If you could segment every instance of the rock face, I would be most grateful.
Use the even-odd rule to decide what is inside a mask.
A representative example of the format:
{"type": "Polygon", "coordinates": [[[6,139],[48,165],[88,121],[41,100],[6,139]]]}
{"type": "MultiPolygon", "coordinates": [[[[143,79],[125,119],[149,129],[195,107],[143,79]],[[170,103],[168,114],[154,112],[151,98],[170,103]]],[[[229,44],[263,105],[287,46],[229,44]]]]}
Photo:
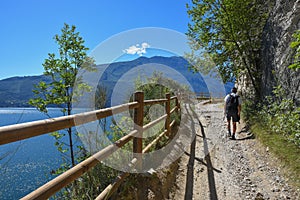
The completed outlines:
{"type": "Polygon", "coordinates": [[[262,39],[261,61],[262,77],[261,88],[262,96],[270,95],[274,86],[281,85],[288,92],[288,98],[293,98],[299,105],[300,101],[300,71],[299,69],[295,71],[288,68],[292,61],[294,56],[293,50],[289,46],[292,40],[292,35],[296,30],[300,29],[300,0],[276,0],[266,24],[264,28],[262,39]]]}

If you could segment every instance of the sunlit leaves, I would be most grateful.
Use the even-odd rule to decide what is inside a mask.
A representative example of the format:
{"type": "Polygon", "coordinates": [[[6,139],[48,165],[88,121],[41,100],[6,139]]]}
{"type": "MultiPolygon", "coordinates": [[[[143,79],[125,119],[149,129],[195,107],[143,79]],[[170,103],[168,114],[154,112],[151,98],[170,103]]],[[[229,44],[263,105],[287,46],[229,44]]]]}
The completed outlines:
{"type": "Polygon", "coordinates": [[[289,66],[290,69],[294,69],[295,70],[300,68],[300,30],[297,30],[293,35],[294,40],[295,41],[291,42],[290,47],[294,49],[295,49],[295,54],[293,63],[289,66]]]}
{"type": "Polygon", "coordinates": [[[254,117],[256,118],[273,133],[282,134],[291,142],[295,144],[300,147],[300,108],[296,107],[292,99],[286,98],[285,90],[280,86],[276,86],[273,91],[274,96],[267,96],[264,103],[258,106],[259,108],[257,112],[254,117]]]}
{"type": "MultiPolygon", "coordinates": [[[[35,98],[30,100],[29,103],[34,106],[38,108],[41,112],[47,112],[47,106],[58,106],[63,108],[70,108],[72,101],[74,83],[76,78],[81,79],[77,76],[79,68],[83,68],[89,71],[95,70],[96,68],[95,64],[93,59],[88,57],[86,52],[88,48],[84,46],[84,42],[83,38],[79,36],[79,32],[77,32],[75,26],[69,26],[68,24],[64,24],[64,26],[61,31],[61,35],[55,35],[54,39],[58,45],[58,49],[59,55],[57,56],[53,53],[49,53],[43,64],[44,70],[44,75],[51,77],[52,81],[49,83],[41,82],[34,87],[37,88],[33,91],[35,94],[35,98]]],[[[89,86],[87,84],[81,83],[77,81],[77,89],[84,90],[89,90],[89,86]]],[[[63,111],[68,112],[68,109],[63,109],[63,111]]],[[[76,91],[76,94],[79,94],[79,91],[76,91]]]]}
{"type": "MultiPolygon", "coordinates": [[[[70,26],[65,23],[60,35],[55,35],[54,39],[58,45],[58,56],[53,53],[49,53],[43,64],[44,70],[44,75],[51,78],[51,82],[41,82],[36,85],[34,91],[35,97],[29,101],[29,104],[34,106],[41,112],[47,113],[48,107],[60,107],[63,115],[70,115],[72,108],[72,102],[74,102],[73,95],[77,96],[83,93],[79,91],[90,91],[90,86],[80,81],[81,79],[78,73],[79,69],[83,69],[89,71],[96,70],[96,66],[93,59],[88,57],[86,52],[88,48],[84,46],[84,41],[77,31],[75,26],[70,26]],[[74,89],[76,79],[77,79],[76,86],[76,92],[74,89]]],[[[62,131],[53,133],[52,134],[56,141],[55,145],[60,153],[61,152],[64,157],[66,152],[70,150],[70,158],[73,167],[75,164],[75,156],[73,152],[72,129],[68,128],[69,144],[62,141],[63,136],[65,135],[62,131]]],[[[59,170],[65,170],[70,166],[66,164],[66,159],[59,170]]]]}
{"type": "MultiPolygon", "coordinates": [[[[267,18],[267,10],[263,5],[263,1],[257,0],[203,0],[199,1],[193,0],[191,5],[187,5],[189,16],[191,20],[187,34],[191,41],[191,46],[194,52],[200,50],[205,50],[211,57],[215,64],[212,68],[215,67],[219,70],[224,82],[230,80],[234,77],[239,77],[239,71],[246,69],[255,87],[256,84],[259,67],[256,62],[261,42],[261,34],[267,18]]],[[[202,62],[204,59],[197,59],[202,62]]]]}

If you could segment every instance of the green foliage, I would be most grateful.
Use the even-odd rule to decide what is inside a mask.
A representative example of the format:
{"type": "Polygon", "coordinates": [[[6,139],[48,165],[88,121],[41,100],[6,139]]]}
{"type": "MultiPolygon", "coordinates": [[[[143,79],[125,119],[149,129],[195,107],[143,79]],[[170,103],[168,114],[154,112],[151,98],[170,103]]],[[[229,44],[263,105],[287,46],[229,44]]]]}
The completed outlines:
{"type": "Polygon", "coordinates": [[[300,68],[300,30],[298,30],[293,34],[294,40],[295,41],[291,42],[290,47],[296,50],[295,51],[294,61],[289,67],[290,69],[294,69],[295,70],[300,68]]]}
{"type": "MultiPolygon", "coordinates": [[[[140,77],[137,78],[135,87],[137,91],[143,91],[145,100],[158,99],[165,99],[167,93],[170,93],[171,97],[175,95],[175,93],[179,93],[183,94],[189,92],[188,87],[180,84],[173,80],[163,76],[163,74],[158,72],[154,72],[151,77],[146,78],[140,77]]],[[[144,106],[144,124],[145,125],[158,118],[165,114],[165,105],[154,105],[150,106],[144,106]]],[[[146,137],[143,141],[144,147],[151,142],[163,131],[165,127],[164,124],[164,120],[154,126],[148,130],[143,133],[146,137]]],[[[181,117],[176,113],[171,115],[170,123],[174,118],[176,122],[179,123],[181,117]]],[[[168,141],[166,137],[161,139],[157,145],[153,149],[157,148],[158,146],[162,146],[168,141]]],[[[176,106],[174,99],[171,103],[171,109],[176,106]]]]}
{"type": "MultiPolygon", "coordinates": [[[[29,100],[29,104],[36,107],[38,110],[47,114],[47,108],[50,106],[60,107],[63,115],[71,115],[72,107],[72,102],[76,101],[76,99],[72,99],[75,93],[78,97],[82,91],[87,91],[91,88],[81,81],[81,77],[77,77],[79,68],[90,71],[95,70],[95,65],[93,59],[89,58],[86,52],[88,48],[84,46],[84,42],[83,38],[79,36],[79,32],[76,32],[76,27],[65,24],[61,31],[61,35],[55,35],[54,39],[58,45],[58,57],[53,53],[49,53],[43,64],[44,70],[44,75],[50,79],[49,83],[42,81],[35,85],[35,90],[33,90],[35,97],[29,100]],[[74,88],[76,80],[76,91],[74,88]]],[[[51,134],[56,140],[55,144],[57,148],[62,154],[63,157],[67,151],[70,151],[70,160],[73,167],[75,164],[75,157],[73,149],[72,132],[73,132],[71,128],[67,129],[69,140],[69,144],[62,142],[61,139],[65,134],[61,132],[56,132],[51,134]]],[[[68,166],[65,170],[70,166],[63,163],[62,167],[68,166]]],[[[62,170],[58,170],[59,174],[62,170]]]]}
{"type": "MultiPolygon", "coordinates": [[[[62,35],[55,35],[54,39],[58,45],[58,50],[59,54],[58,59],[54,53],[49,53],[43,64],[44,70],[45,70],[44,75],[51,77],[51,82],[47,84],[46,82],[41,81],[39,84],[35,85],[35,91],[34,89],[35,98],[29,100],[29,104],[35,106],[38,110],[42,112],[47,113],[47,106],[53,105],[61,107],[62,111],[65,115],[69,115],[71,107],[73,93],[79,91],[73,91],[76,77],[78,72],[79,68],[83,68],[90,71],[95,70],[95,66],[93,63],[93,59],[89,58],[85,52],[89,49],[84,46],[84,40],[79,36],[79,32],[76,32],[76,27],[65,24],[61,31],[62,31],[62,35]]],[[[80,82],[80,78],[81,77],[77,77],[79,80],[77,80],[77,86],[81,91],[90,89],[86,84],[80,82]]]]}
{"type": "Polygon", "coordinates": [[[246,118],[247,122],[250,126],[252,131],[255,135],[265,146],[269,147],[270,152],[274,153],[279,160],[281,165],[285,168],[284,170],[285,174],[296,187],[300,186],[299,174],[300,170],[299,166],[300,162],[299,156],[300,150],[300,108],[295,106],[294,102],[290,99],[287,99],[282,87],[279,86],[274,88],[273,95],[265,98],[265,101],[258,104],[252,101],[243,102],[242,117],[246,118]]]}
{"type": "MultiPolygon", "coordinates": [[[[136,91],[144,91],[144,100],[162,99],[166,99],[166,93],[170,93],[172,97],[174,95],[175,91],[183,93],[189,91],[186,86],[183,86],[177,83],[173,80],[163,77],[162,73],[154,72],[151,77],[146,78],[139,76],[135,81],[135,85],[136,91]]],[[[111,199],[123,197],[121,199],[131,199],[136,198],[137,192],[141,186],[141,175],[137,174],[131,174],[126,179],[121,185],[118,190],[118,194],[111,199]]],[[[112,132],[108,133],[112,138],[112,141],[115,141],[129,133],[126,129],[132,120],[133,113],[131,113],[131,118],[123,117],[118,120],[118,126],[112,126],[111,128],[112,132]],[[124,124],[124,127],[121,125],[124,124]]],[[[162,105],[144,106],[144,124],[145,125],[161,116],[165,114],[165,108],[163,103],[162,105]]],[[[144,148],[158,136],[165,128],[165,121],[163,120],[162,122],[149,129],[143,133],[143,146],[144,148]]],[[[150,150],[150,152],[165,147],[170,140],[165,134],[150,150]]],[[[133,147],[133,142],[131,141],[121,148],[124,150],[132,151],[133,147]]],[[[171,122],[173,118],[178,125],[180,122],[180,115],[176,113],[171,115],[171,122]]],[[[119,156],[120,157],[115,156],[114,160],[118,159],[118,162],[128,163],[129,161],[119,156]]],[[[174,99],[171,103],[171,108],[175,107],[174,99]]],[[[175,125],[171,131],[177,131],[175,125]]],[[[131,97],[131,101],[133,101],[133,94],[131,97]]],[[[155,178],[155,174],[154,176],[151,178],[155,178]]]]}
{"type": "MultiPolygon", "coordinates": [[[[112,183],[117,176],[119,172],[118,171],[106,166],[102,163],[98,163],[98,164],[83,175],[74,182],[69,186],[64,188],[53,196],[54,199],[74,199],[78,200],[87,199],[94,199],[111,183],[112,183]]],[[[63,168],[62,171],[60,172],[63,172],[63,168]]]]}
{"type": "Polygon", "coordinates": [[[144,92],[145,99],[158,99],[165,98],[166,93],[169,93],[174,94],[175,92],[183,94],[184,93],[189,93],[190,91],[188,87],[189,86],[179,84],[179,83],[173,80],[163,76],[163,73],[154,71],[151,77],[140,77],[140,76],[136,79],[135,86],[137,92],[139,90],[144,92]]]}
{"type": "MultiPolygon", "coordinates": [[[[203,55],[202,52],[208,53],[209,57],[213,60],[214,65],[209,65],[217,68],[225,83],[235,77],[238,78],[240,71],[246,71],[251,80],[253,86],[257,94],[259,93],[259,84],[256,83],[259,78],[259,67],[257,63],[257,59],[259,55],[259,50],[261,42],[261,34],[267,18],[267,6],[264,6],[264,1],[256,0],[201,0],[203,1],[192,0],[192,4],[187,6],[188,10],[188,14],[191,19],[187,35],[191,40],[191,46],[194,51],[190,54],[190,58],[197,57],[196,62],[200,67],[204,67],[207,72],[207,66],[203,66],[207,59],[207,55],[203,55]],[[200,55],[197,55],[196,51],[200,51],[200,55]]],[[[195,70],[199,70],[197,67],[195,70]]]]}
{"type": "Polygon", "coordinates": [[[267,130],[271,133],[276,134],[280,134],[284,136],[290,142],[295,144],[300,147],[300,108],[295,106],[294,102],[290,99],[284,98],[286,96],[282,87],[278,86],[273,90],[274,96],[272,97],[270,96],[266,97],[265,101],[258,105],[252,105],[248,101],[243,107],[243,116],[245,117],[253,123],[258,123],[267,130]]]}

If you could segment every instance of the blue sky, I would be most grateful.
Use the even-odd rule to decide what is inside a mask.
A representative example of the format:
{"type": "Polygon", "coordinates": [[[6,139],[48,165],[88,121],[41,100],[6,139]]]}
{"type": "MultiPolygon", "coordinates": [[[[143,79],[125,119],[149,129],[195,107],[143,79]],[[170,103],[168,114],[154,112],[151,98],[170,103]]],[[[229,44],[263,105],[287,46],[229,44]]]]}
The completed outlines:
{"type": "Polygon", "coordinates": [[[42,64],[49,53],[56,52],[57,46],[53,38],[54,34],[59,34],[64,23],[75,25],[85,41],[85,45],[92,50],[100,43],[114,35],[131,29],[147,27],[158,27],[170,29],[183,33],[187,33],[187,25],[189,21],[186,11],[185,5],[191,1],[187,0],[105,0],[88,0],[84,1],[74,0],[1,0],[0,3],[0,69],[1,67],[0,79],[16,76],[39,75],[43,73],[43,69],[42,64]]]}

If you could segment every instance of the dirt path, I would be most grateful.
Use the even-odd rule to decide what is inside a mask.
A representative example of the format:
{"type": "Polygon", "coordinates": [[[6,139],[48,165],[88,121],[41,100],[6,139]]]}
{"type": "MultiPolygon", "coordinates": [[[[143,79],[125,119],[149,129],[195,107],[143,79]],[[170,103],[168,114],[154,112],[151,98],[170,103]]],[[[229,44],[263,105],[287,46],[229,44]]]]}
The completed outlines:
{"type": "Polygon", "coordinates": [[[234,199],[234,200],[255,199],[259,200],[266,199],[291,199],[295,200],[300,199],[300,193],[299,189],[296,191],[291,188],[280,174],[279,167],[275,166],[276,161],[269,154],[252,136],[241,123],[238,126],[238,131],[237,140],[230,140],[226,135],[226,124],[223,120],[222,108],[222,104],[210,104],[206,105],[196,104],[195,113],[191,113],[193,116],[193,122],[196,128],[196,138],[181,160],[176,182],[176,188],[170,198],[178,200],[185,199],[206,200],[210,199],[214,200],[221,199],[219,200],[234,199]]]}

